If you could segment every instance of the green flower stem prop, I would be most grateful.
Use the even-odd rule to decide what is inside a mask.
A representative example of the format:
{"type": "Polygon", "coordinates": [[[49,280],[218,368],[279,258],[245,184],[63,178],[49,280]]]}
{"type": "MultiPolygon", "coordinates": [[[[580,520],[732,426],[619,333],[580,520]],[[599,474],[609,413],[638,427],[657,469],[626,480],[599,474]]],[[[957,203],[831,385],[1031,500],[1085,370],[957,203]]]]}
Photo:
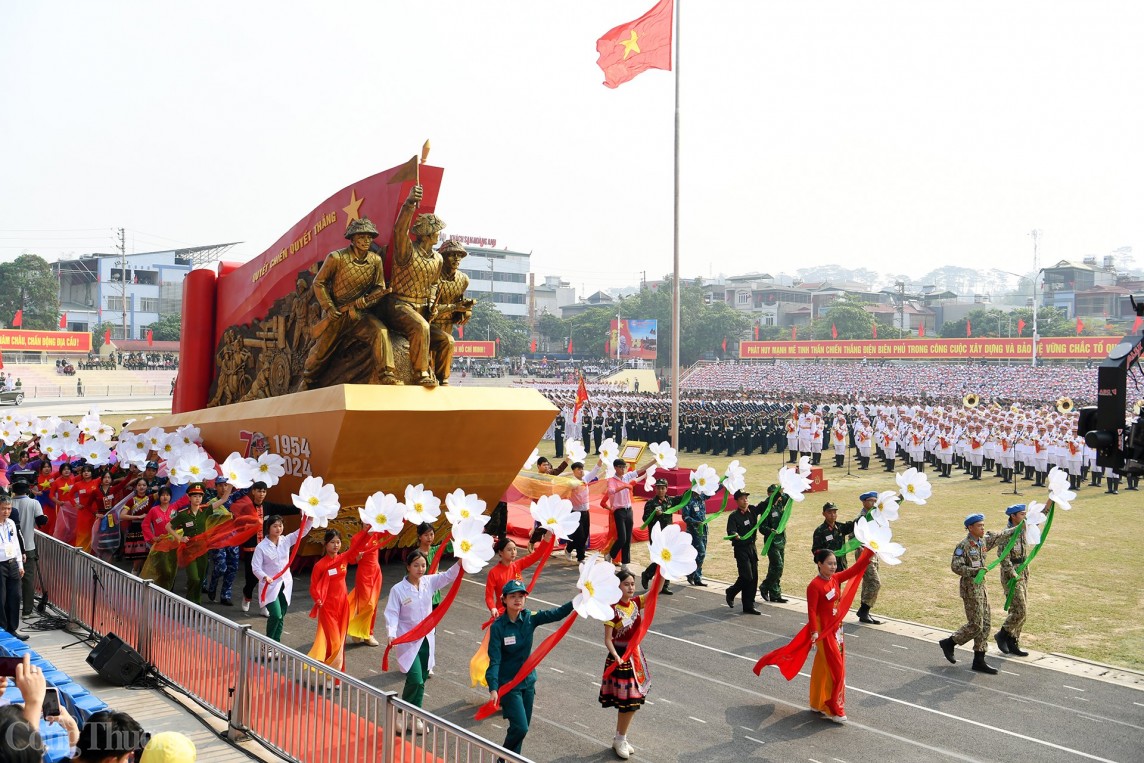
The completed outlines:
{"type": "Polygon", "coordinates": [[[655,512],[651,515],[643,523],[639,528],[645,531],[658,516],[671,514],[679,510],[689,502],[693,493],[690,487],[681,497],[680,502],[668,509],[655,512]]]}
{"type": "Polygon", "coordinates": [[[974,579],[975,584],[981,584],[987,573],[999,564],[1001,560],[1007,557],[1016,543],[1025,523],[1023,521],[1018,525],[1018,529],[1011,535],[1007,544],[1000,555],[983,569],[978,572],[974,579]]]}
{"type": "MultiPolygon", "coordinates": [[[[862,548],[862,543],[856,538],[852,538],[846,542],[842,548],[834,552],[836,557],[844,557],[853,552],[862,548]]],[[[871,509],[860,517],[865,519],[871,521],[873,512],[871,509]]]]}
{"type": "MultiPolygon", "coordinates": [[[[1009,610],[1016,586],[1026,569],[1036,556],[1048,537],[1055,512],[1055,504],[1050,500],[1044,527],[1040,541],[1027,556],[1025,560],[1014,571],[1014,577],[1010,579],[1007,585],[1007,594],[1004,606],[1005,611],[1009,610]]],[[[1008,550],[1000,557],[1002,558],[1008,555],[1008,550]]]]}
{"type": "Polygon", "coordinates": [[[719,511],[715,513],[705,517],[701,524],[705,526],[709,525],[713,520],[723,515],[724,514],[729,501],[730,492],[724,489],[724,493],[719,511]]]}
{"type": "MultiPolygon", "coordinates": [[[[752,528],[743,537],[736,534],[727,535],[723,538],[726,540],[750,540],[760,528],[767,514],[771,509],[774,499],[777,494],[772,494],[768,498],[758,520],[752,528]]],[[[761,555],[765,555],[769,550],[773,537],[783,531],[789,518],[793,504],[793,500],[788,497],[784,510],[783,516],[775,533],[768,537],[761,555]]]]}

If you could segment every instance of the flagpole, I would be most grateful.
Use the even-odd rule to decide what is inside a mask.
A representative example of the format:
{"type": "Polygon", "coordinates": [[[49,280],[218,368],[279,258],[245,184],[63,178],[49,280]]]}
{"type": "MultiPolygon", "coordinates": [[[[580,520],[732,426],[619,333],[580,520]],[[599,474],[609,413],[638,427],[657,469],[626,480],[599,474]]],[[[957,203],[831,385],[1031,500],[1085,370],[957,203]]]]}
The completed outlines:
{"type": "Polygon", "coordinates": [[[671,424],[670,437],[673,447],[679,448],[680,337],[681,329],[680,305],[681,301],[680,268],[679,222],[680,176],[679,164],[680,128],[679,96],[680,92],[680,7],[683,0],[675,0],[675,21],[674,48],[675,57],[674,152],[673,263],[672,326],[671,362],[672,371],[671,388],[671,424]]]}

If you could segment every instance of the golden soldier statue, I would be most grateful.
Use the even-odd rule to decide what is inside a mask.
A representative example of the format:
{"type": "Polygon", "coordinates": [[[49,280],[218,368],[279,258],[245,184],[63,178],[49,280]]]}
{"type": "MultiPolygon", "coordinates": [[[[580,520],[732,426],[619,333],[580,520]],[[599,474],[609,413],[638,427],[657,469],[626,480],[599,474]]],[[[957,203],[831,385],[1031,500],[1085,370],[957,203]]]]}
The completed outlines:
{"type": "Polygon", "coordinates": [[[448,385],[454,348],[453,325],[466,323],[471,317],[475,300],[463,297],[469,283],[469,277],[458,269],[462,259],[467,256],[467,251],[459,242],[451,240],[444,243],[438,250],[443,259],[442,271],[438,287],[430,331],[430,350],[433,360],[433,368],[439,384],[448,385]]]}
{"type": "Polygon", "coordinates": [[[382,313],[386,323],[407,338],[409,345],[409,357],[415,382],[427,387],[437,386],[437,380],[431,372],[429,362],[430,340],[430,326],[444,259],[433,248],[445,223],[434,214],[421,214],[414,223],[414,215],[423,193],[422,186],[416,185],[411,190],[398,215],[394,228],[393,246],[394,250],[391,293],[382,300],[382,313]]]}
{"type": "Polygon", "coordinates": [[[325,316],[310,329],[315,341],[306,358],[300,389],[305,390],[313,386],[316,377],[326,365],[335,351],[349,338],[359,339],[369,347],[374,362],[370,383],[401,384],[394,375],[392,353],[385,325],[369,310],[390,292],[386,287],[382,259],[370,248],[379,231],[367,217],[350,222],[344,235],[352,244],[327,256],[313,282],[313,293],[325,316]]]}

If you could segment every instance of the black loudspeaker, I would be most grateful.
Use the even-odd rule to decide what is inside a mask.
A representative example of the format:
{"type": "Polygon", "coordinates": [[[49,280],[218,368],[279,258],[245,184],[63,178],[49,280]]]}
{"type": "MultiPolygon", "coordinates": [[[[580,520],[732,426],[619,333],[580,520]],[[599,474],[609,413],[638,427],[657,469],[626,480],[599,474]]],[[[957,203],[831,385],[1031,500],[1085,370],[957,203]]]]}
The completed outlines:
{"type": "Polygon", "coordinates": [[[112,633],[108,633],[87,656],[86,662],[93,667],[103,679],[116,686],[130,686],[147,670],[147,663],[137,652],[112,633]]]}

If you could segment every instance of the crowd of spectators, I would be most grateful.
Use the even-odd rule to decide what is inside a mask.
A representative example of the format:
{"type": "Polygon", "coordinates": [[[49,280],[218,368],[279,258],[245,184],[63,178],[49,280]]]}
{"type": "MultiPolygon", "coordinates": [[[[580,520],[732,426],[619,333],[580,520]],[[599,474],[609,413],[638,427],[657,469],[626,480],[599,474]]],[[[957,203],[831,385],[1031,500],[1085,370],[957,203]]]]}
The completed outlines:
{"type": "Polygon", "coordinates": [[[177,370],[179,366],[178,355],[173,353],[145,352],[126,353],[116,352],[118,365],[130,370],[177,370]]]}
{"type": "Polygon", "coordinates": [[[817,400],[842,395],[885,401],[894,398],[928,399],[941,403],[959,403],[966,394],[973,393],[986,400],[1001,399],[1016,402],[1050,402],[1068,396],[1078,405],[1095,403],[1097,369],[1060,365],[1033,367],[1029,365],[914,364],[814,363],[777,361],[773,363],[716,363],[700,367],[683,380],[682,388],[693,393],[704,391],[740,392],[764,395],[794,394],[817,400]]]}

